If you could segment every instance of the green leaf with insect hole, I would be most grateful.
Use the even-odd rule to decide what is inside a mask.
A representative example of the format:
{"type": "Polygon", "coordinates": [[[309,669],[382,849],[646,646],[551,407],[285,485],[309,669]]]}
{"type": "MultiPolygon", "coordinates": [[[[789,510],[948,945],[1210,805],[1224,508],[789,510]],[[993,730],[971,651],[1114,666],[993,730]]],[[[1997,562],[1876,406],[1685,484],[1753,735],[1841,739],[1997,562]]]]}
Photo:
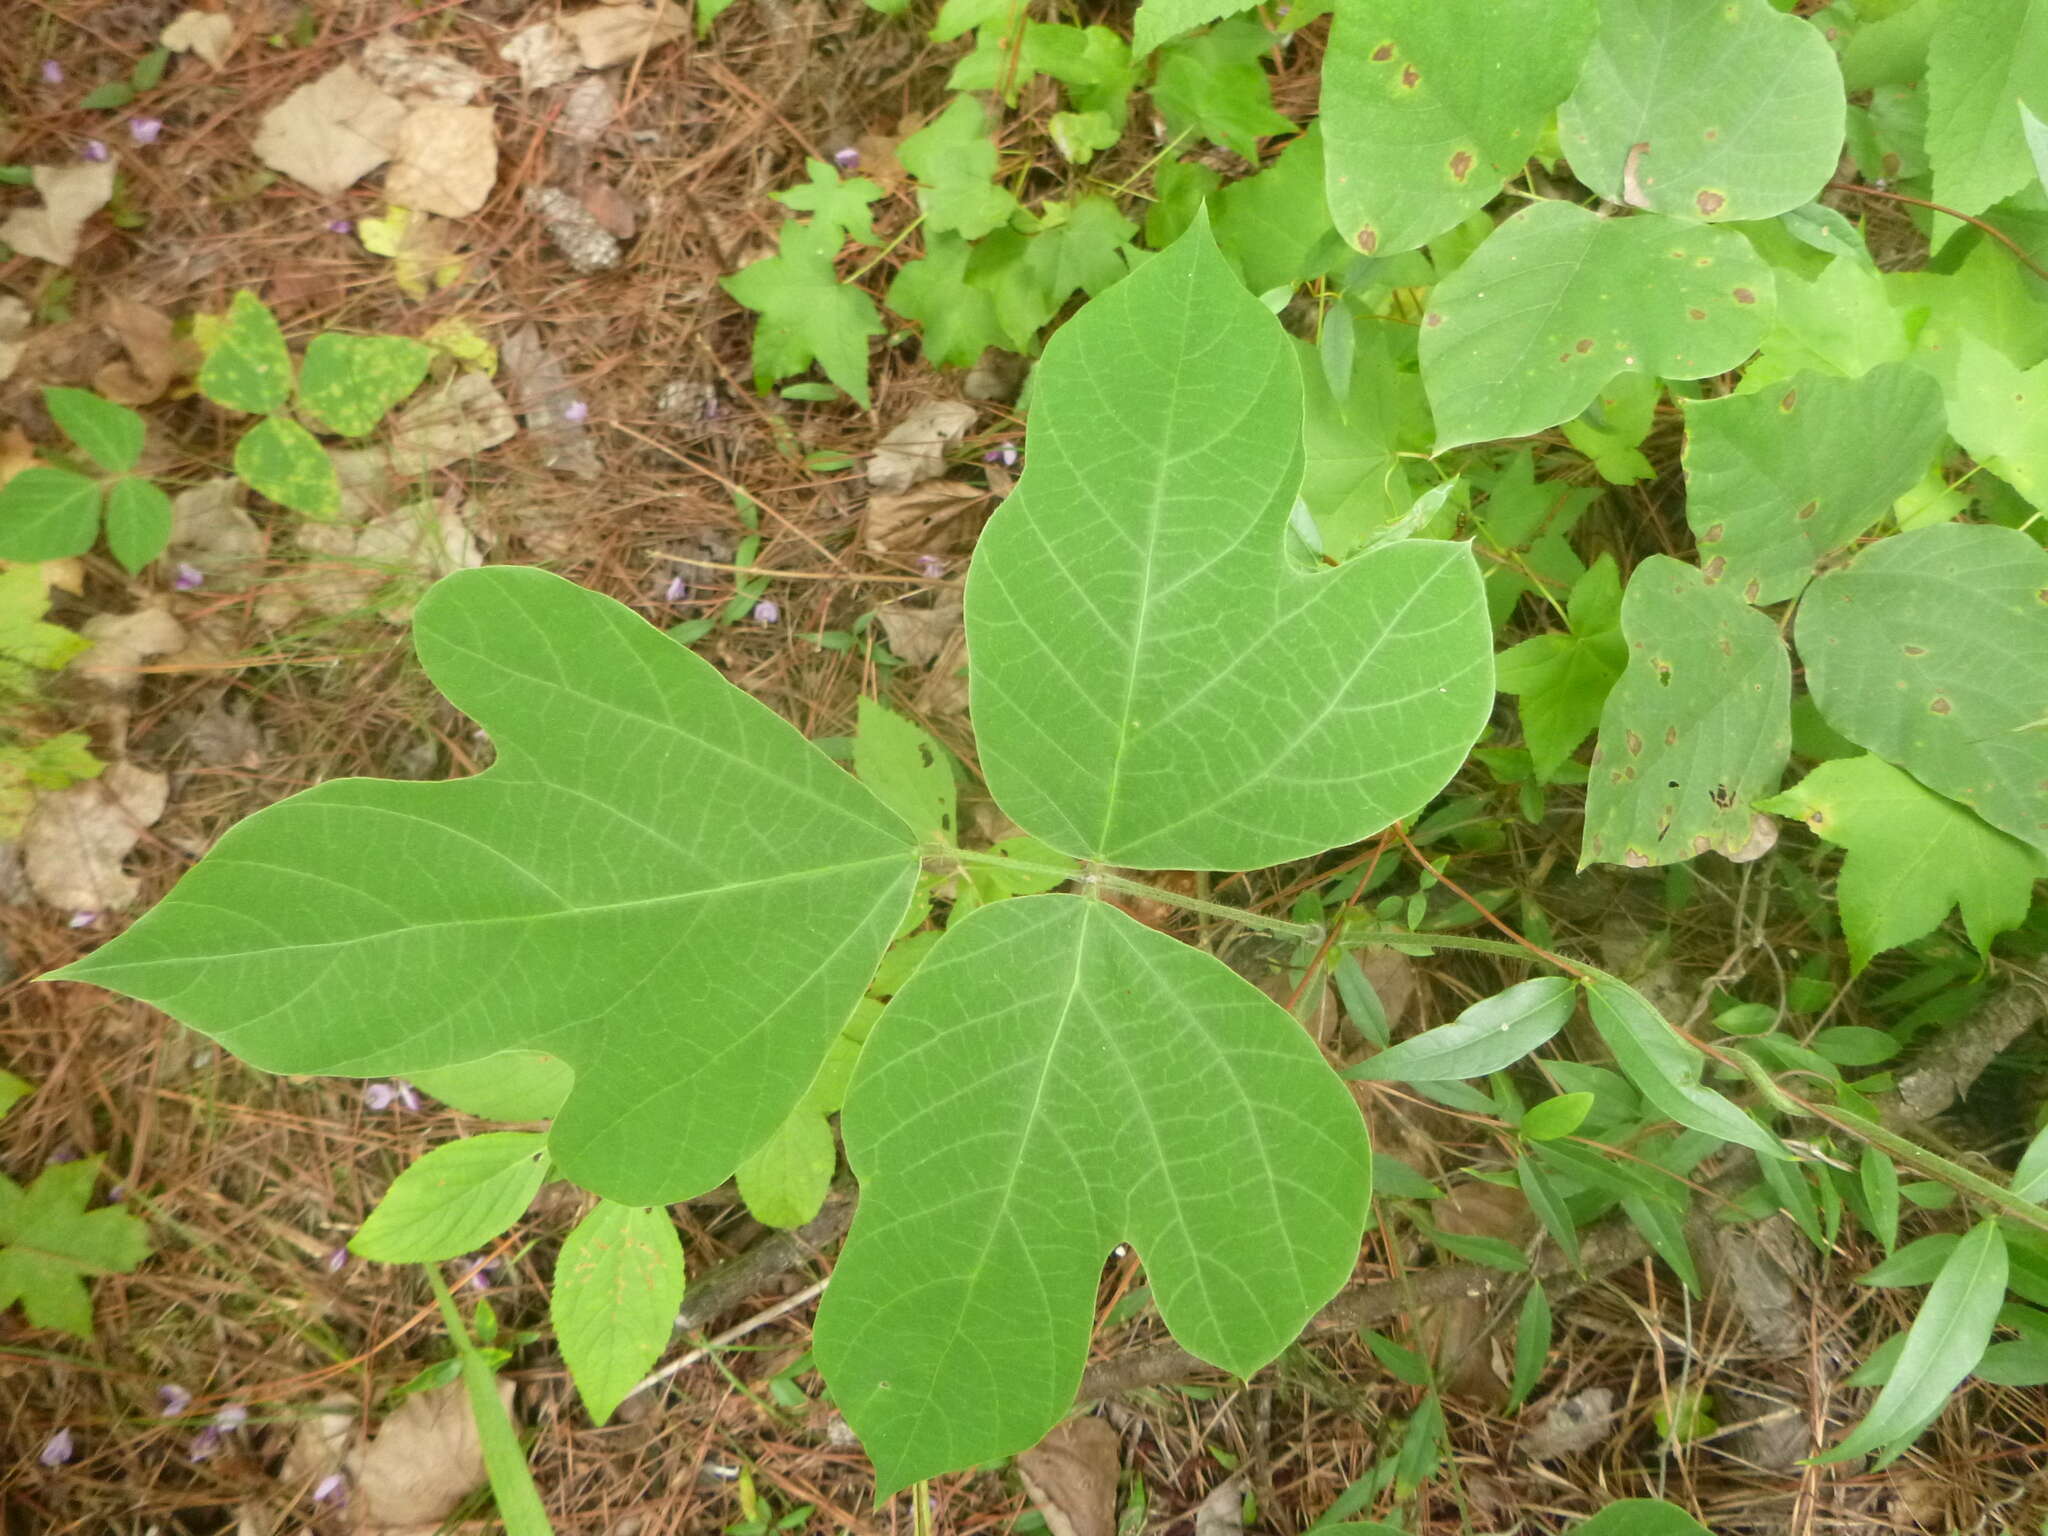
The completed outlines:
{"type": "Polygon", "coordinates": [[[593,1422],[603,1426],[636,1383],[652,1368],[674,1333],[677,1314],[685,1292],[685,1262],[679,1234],[664,1207],[636,1207],[600,1199],[564,1240],[554,1268],[549,1314],[564,1360],[593,1422]]]}

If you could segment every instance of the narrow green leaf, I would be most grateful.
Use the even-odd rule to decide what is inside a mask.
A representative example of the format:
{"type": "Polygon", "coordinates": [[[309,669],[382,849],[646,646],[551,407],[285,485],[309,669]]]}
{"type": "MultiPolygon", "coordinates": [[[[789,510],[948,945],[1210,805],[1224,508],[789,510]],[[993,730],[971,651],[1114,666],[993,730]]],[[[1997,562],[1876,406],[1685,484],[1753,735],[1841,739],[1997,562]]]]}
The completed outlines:
{"type": "Polygon", "coordinates": [[[2038,1203],[2048,1203],[2048,1129],[2044,1129],[2035,1136],[2023,1154],[2012,1176],[2010,1189],[2020,1198],[2038,1203]]]}
{"type": "Polygon", "coordinates": [[[332,518],[340,512],[340,486],[333,463],[316,438],[296,421],[272,415],[249,429],[236,444],[233,466],[238,477],[253,490],[286,507],[316,518],[332,518]]]}
{"type": "Polygon", "coordinates": [[[1857,1283],[1876,1288],[1919,1286],[1931,1284],[1952,1256],[1960,1240],[1956,1234],[1938,1233],[1919,1238],[1898,1249],[1873,1268],[1857,1278],[1857,1283]]]}
{"type": "Polygon", "coordinates": [[[196,384],[206,398],[226,408],[257,415],[281,411],[289,397],[292,380],[291,360],[274,313],[247,289],[237,291],[197,375],[196,384]]]}
{"type": "Polygon", "coordinates": [[[1520,1311],[1516,1330],[1510,1391],[1505,1410],[1512,1413],[1524,1402],[1540,1381],[1547,1365],[1553,1330],[1552,1310],[1541,1283],[1532,1283],[1520,1311]]]}
{"type": "Polygon", "coordinates": [[[449,1259],[478,1248],[505,1232],[529,1207],[547,1172],[547,1138],[531,1132],[489,1132],[442,1144],[422,1156],[396,1178],[350,1242],[350,1252],[380,1262],[428,1262],[449,1259]]]}
{"type": "Polygon", "coordinates": [[[1414,1082],[1481,1077],[1510,1066],[1557,1034],[1575,1011],[1577,996],[1573,982],[1561,977],[1542,977],[1525,981],[1465,1009],[1454,1022],[1426,1031],[1345,1070],[1342,1075],[1353,1080],[1414,1082]]]}
{"type": "Polygon", "coordinates": [[[951,844],[956,839],[956,784],[947,754],[926,732],[872,699],[859,699],[857,732],[854,743],[854,767],[861,782],[904,821],[920,840],[938,839],[951,844]]]}
{"type": "Polygon", "coordinates": [[[778,1130],[736,1168],[737,1186],[750,1214],[764,1226],[787,1229],[802,1226],[816,1217],[828,1193],[837,1164],[837,1147],[828,1121],[816,1110],[800,1103],[778,1130]]]}
{"type": "Polygon", "coordinates": [[[1642,995],[1616,978],[1595,974],[1584,982],[1591,1020],[1627,1079],[1662,1113],[1680,1124],[1751,1149],[1762,1156],[1783,1158],[1788,1155],[1769,1131],[1721,1095],[1699,1085],[1705,1057],[1677,1033],[1642,995]]]}
{"type": "Polygon", "coordinates": [[[671,1338],[685,1289],[685,1266],[680,1236],[664,1207],[634,1207],[600,1199],[565,1239],[555,1265],[548,1309],[565,1364],[593,1421],[602,1426],[635,1384],[650,1370],[671,1338]]]}
{"type": "Polygon", "coordinates": [[[1531,1106],[1517,1129],[1523,1137],[1536,1141],[1555,1140],[1572,1134],[1584,1123],[1596,1100],[1592,1093],[1578,1092],[1558,1095],[1531,1106]]]}
{"type": "Polygon", "coordinates": [[[173,529],[173,508],[169,497],[153,483],[133,476],[116,480],[109,489],[104,514],[108,548],[127,571],[136,573],[161,555],[168,544],[173,529]]]}
{"type": "Polygon", "coordinates": [[[54,421],[88,458],[106,472],[120,474],[132,469],[142,453],[146,434],[145,422],[138,413],[89,391],[71,388],[47,387],[42,393],[45,406],[54,421]]]}
{"type": "Polygon", "coordinates": [[[160,46],[153,49],[136,62],[130,72],[130,83],[137,92],[152,90],[161,82],[166,72],[171,54],[170,49],[160,46]]]}
{"type": "Polygon", "coordinates": [[[1516,1159],[1518,1182],[1527,1202],[1553,1241],[1572,1264],[1576,1266],[1580,1263],[1580,1248],[1575,1225],[1561,1195],[1541,1166],[1525,1156],[1516,1159]]]}
{"type": "Polygon", "coordinates": [[[20,471],[0,487],[0,561],[38,562],[80,555],[91,548],[99,530],[101,489],[95,481],[70,471],[39,465],[20,471]]]}
{"type": "Polygon", "coordinates": [[[1888,1156],[1875,1147],[1866,1147],[1859,1162],[1859,1180],[1873,1233],[1889,1255],[1897,1244],[1900,1202],[1898,1174],[1895,1167],[1888,1156]]]}
{"type": "Polygon", "coordinates": [[[1687,1241],[1684,1212],[1664,1203],[1629,1195],[1621,1201],[1622,1209],[1652,1250],[1678,1277],[1688,1290],[1698,1296],[1705,1293],[1687,1241]]]}
{"type": "Polygon", "coordinates": [[[435,351],[421,342],[394,335],[361,336],[323,332],[307,345],[298,380],[300,404],[333,431],[344,436],[361,436],[373,431],[391,409],[411,395],[425,378],[435,351]]]}
{"type": "Polygon", "coordinates": [[[80,100],[78,105],[81,110],[117,110],[132,103],[136,95],[136,88],[128,81],[111,81],[96,87],[80,100]]]}

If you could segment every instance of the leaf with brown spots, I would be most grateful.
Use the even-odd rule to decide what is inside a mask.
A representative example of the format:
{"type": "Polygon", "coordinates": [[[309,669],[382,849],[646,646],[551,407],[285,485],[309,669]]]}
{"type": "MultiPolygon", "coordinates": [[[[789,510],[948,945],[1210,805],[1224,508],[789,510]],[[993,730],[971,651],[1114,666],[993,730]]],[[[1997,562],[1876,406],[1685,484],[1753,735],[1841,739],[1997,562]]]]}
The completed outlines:
{"type": "Polygon", "coordinates": [[[684,1292],[684,1256],[675,1227],[664,1207],[636,1207],[600,1200],[564,1241],[555,1268],[550,1313],[561,1351],[592,1420],[602,1425],[668,1343],[684,1292]]]}

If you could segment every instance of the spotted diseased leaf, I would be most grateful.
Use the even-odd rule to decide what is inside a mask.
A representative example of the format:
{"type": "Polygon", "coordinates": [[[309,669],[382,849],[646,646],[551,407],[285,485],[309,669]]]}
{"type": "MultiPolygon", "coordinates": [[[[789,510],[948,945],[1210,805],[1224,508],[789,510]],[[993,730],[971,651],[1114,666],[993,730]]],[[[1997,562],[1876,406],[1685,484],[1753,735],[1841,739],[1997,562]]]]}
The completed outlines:
{"type": "Polygon", "coordinates": [[[1926,152],[1933,169],[1933,199],[1967,214],[1978,213],[2027,186],[2035,172],[2020,111],[2023,102],[2039,114],[2048,107],[2048,0],[1978,0],[1972,5],[1938,8],[1926,65],[1926,152]]]}
{"type": "Polygon", "coordinates": [[[592,1421],[603,1426],[637,1381],[650,1370],[672,1336],[685,1288],[684,1256],[679,1236],[665,1209],[628,1206],[601,1199],[564,1240],[554,1271],[549,1314],[565,1361],[592,1421]]]}
{"type": "Polygon", "coordinates": [[[284,506],[315,518],[332,518],[340,512],[340,486],[333,463],[316,438],[295,421],[273,415],[251,427],[237,443],[234,458],[235,473],[251,489],[284,506]]]}
{"type": "Polygon", "coordinates": [[[857,286],[839,283],[832,263],[840,239],[793,219],[782,226],[777,256],[760,259],[721,281],[721,286],[739,303],[759,313],[753,349],[756,388],[765,390],[778,380],[804,372],[814,363],[864,410],[870,407],[867,340],[885,331],[872,300],[857,286]]]}
{"type": "Polygon", "coordinates": [[[1562,201],[1540,201],[1505,221],[1466,262],[1436,287],[1423,320],[1420,363],[1438,428],[1438,451],[1471,442],[1532,434],[1577,416],[1618,372],[1637,372],[1667,379],[1698,379],[1733,368],[1753,353],[1769,322],[1774,290],[1771,270],[1739,233],[1647,215],[1609,219],[1562,201]]]}
{"type": "Polygon", "coordinates": [[[58,974],[145,999],[268,1071],[386,1077],[528,1047],[562,1058],[576,1075],[551,1129],[548,1150],[565,1175],[601,1194],[637,1205],[684,1198],[717,1185],[779,1126],[817,1072],[905,911],[917,866],[910,832],[848,774],[700,659],[620,605],[537,569],[504,567],[457,573],[432,588],[415,615],[415,642],[428,675],[491,735],[497,759],[485,772],[447,784],[330,780],[235,826],[158,906],[123,934],[58,974]]]}
{"type": "Polygon", "coordinates": [[[132,1272],[150,1252],[146,1225],[118,1205],[87,1210],[101,1163],[96,1157],[47,1166],[26,1189],[0,1174],[0,1311],[19,1301],[32,1327],[64,1331],[84,1340],[92,1338],[92,1308],[84,1281],[91,1276],[132,1272]]]}
{"type": "Polygon", "coordinates": [[[1790,658],[1771,621],[1724,587],[1709,586],[1697,568],[1665,556],[1652,556],[1637,564],[1623,598],[1621,620],[1629,648],[1627,669],[1606,700],[1591,767],[1581,868],[1598,861],[1643,866],[1686,860],[1707,851],[1742,855],[1756,833],[1755,801],[1776,789],[1790,752],[1790,658]]]}
{"type": "Polygon", "coordinates": [[[332,431],[343,436],[362,436],[374,430],[390,410],[408,398],[424,380],[435,351],[426,345],[406,337],[386,335],[357,336],[323,332],[308,343],[299,376],[299,403],[332,431]]]}
{"type": "Polygon", "coordinates": [[[291,362],[281,330],[272,311],[249,290],[237,291],[224,318],[212,331],[211,343],[195,381],[201,393],[220,407],[252,414],[267,414],[281,410],[289,398],[292,382],[291,362]]]}
{"type": "Polygon", "coordinates": [[[0,489],[0,561],[39,562],[83,554],[93,546],[99,527],[102,492],[98,483],[82,474],[38,464],[14,474],[0,489]]]}

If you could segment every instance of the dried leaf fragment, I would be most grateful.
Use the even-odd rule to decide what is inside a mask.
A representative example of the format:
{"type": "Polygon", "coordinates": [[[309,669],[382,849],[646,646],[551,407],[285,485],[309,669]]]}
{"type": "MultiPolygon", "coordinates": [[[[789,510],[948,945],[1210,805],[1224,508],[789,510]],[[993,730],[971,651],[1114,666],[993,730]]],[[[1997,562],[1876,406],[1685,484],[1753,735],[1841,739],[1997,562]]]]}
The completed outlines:
{"type": "Polygon", "coordinates": [[[234,28],[232,17],[226,14],[189,9],[182,12],[160,32],[158,42],[173,53],[190,52],[215,68],[223,67],[230,51],[234,28]]]}
{"type": "Polygon", "coordinates": [[[547,89],[573,79],[583,68],[580,52],[573,40],[551,21],[542,21],[520,29],[499,49],[500,57],[518,68],[522,90],[533,91],[547,89]]]}
{"type": "Polygon", "coordinates": [[[1108,1420],[1081,1416],[1056,1426],[1037,1446],[1018,1455],[1016,1465],[1028,1494],[1054,1536],[1115,1536],[1115,1500],[1120,1470],[1120,1436],[1108,1420]]]}
{"type": "Polygon", "coordinates": [[[403,104],[383,91],[353,65],[345,62],[292,93],[262,117],[252,148],[261,162],[324,195],[334,196],[392,158],[407,111],[403,104]]]}
{"type": "Polygon", "coordinates": [[[961,439],[974,424],[977,410],[964,402],[941,400],[919,405],[881,439],[865,473],[871,486],[880,491],[898,493],[945,473],[945,450],[961,439]]]}
{"type": "Polygon", "coordinates": [[[527,188],[524,194],[525,203],[543,222],[550,240],[565,256],[573,270],[584,273],[610,269],[619,263],[621,242],[600,224],[578,200],[558,187],[527,188]]]}
{"type": "Polygon", "coordinates": [[[1588,1452],[1603,1443],[1613,1431],[1615,1418],[1615,1393],[1607,1387],[1593,1387],[1557,1402],[1535,1428],[1521,1441],[1520,1454],[1528,1460],[1548,1460],[1588,1452]]]}
{"type": "Polygon", "coordinates": [[[372,38],[364,47],[360,68],[385,92],[409,101],[423,100],[458,105],[470,102],[484,86],[484,78],[474,69],[448,54],[417,49],[395,34],[385,32],[372,38]]]}
{"type": "Polygon", "coordinates": [[[59,910],[96,911],[125,909],[135,903],[141,882],[123,872],[122,865],[145,831],[160,818],[168,801],[168,776],[121,762],[110,765],[99,778],[39,797],[20,837],[24,866],[30,886],[43,901],[59,910]]]}
{"type": "Polygon", "coordinates": [[[687,34],[690,24],[688,11],[672,3],[604,5],[559,18],[557,25],[576,42],[586,69],[599,69],[630,61],[649,50],[687,34]]]}
{"type": "Polygon", "coordinates": [[[20,253],[60,266],[68,266],[76,255],[85,224],[112,196],[116,169],[111,161],[63,166],[37,166],[32,169],[32,183],[44,201],[41,208],[17,209],[0,222],[0,240],[20,253]]]}
{"type": "Polygon", "coordinates": [[[195,361],[178,343],[170,315],[130,299],[114,296],[106,300],[99,317],[100,326],[122,344],[127,360],[108,363],[94,374],[94,388],[106,398],[130,406],[150,403],[160,398],[180,373],[190,371],[195,361]]]}
{"type": "Polygon", "coordinates": [[[873,554],[900,554],[928,550],[951,540],[940,536],[942,530],[968,508],[984,500],[988,493],[979,487],[952,481],[932,481],[900,494],[877,494],[870,497],[866,518],[865,547],[873,554]]]}
{"type": "Polygon", "coordinates": [[[30,325],[31,311],[25,302],[12,295],[0,295],[0,380],[7,379],[18,365],[26,347],[26,336],[30,325]]]}
{"type": "Polygon", "coordinates": [[[601,471],[597,456],[576,406],[581,403],[562,363],[542,344],[537,327],[528,324],[515,332],[502,344],[501,355],[514,406],[523,418],[548,467],[582,478],[593,478],[601,471]]]}
{"type": "MultiPolygon", "coordinates": [[[[373,1439],[351,1451],[344,1462],[353,1486],[351,1515],[369,1530],[438,1524],[487,1477],[480,1438],[464,1384],[459,1382],[414,1394],[386,1419],[373,1439]]],[[[515,1387],[501,1380],[497,1391],[509,1412],[515,1387]]]]}
{"type": "Polygon", "coordinates": [[[498,157],[494,118],[492,109],[432,102],[411,109],[399,127],[393,163],[386,179],[386,196],[391,203],[413,210],[454,218],[472,215],[484,206],[496,182],[498,157]]]}

